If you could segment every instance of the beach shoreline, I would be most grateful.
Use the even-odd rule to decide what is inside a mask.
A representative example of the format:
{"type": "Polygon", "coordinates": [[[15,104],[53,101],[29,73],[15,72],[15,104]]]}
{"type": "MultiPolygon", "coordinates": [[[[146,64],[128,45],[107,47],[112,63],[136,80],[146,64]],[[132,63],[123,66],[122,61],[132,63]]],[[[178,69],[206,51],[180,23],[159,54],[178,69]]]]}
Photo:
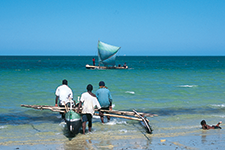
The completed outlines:
{"type": "MultiPolygon", "coordinates": [[[[110,130],[114,130],[113,126],[104,125],[100,126],[101,130],[96,130],[99,126],[100,123],[96,123],[94,126],[94,131],[89,133],[88,132],[84,135],[80,133],[74,137],[70,137],[65,134],[65,130],[61,132],[56,133],[48,132],[39,132],[32,134],[32,138],[27,137],[21,138],[20,136],[16,137],[11,137],[11,139],[7,139],[1,140],[0,145],[0,149],[38,149],[54,149],[58,150],[81,149],[117,149],[170,149],[220,149],[225,146],[224,137],[224,130],[204,130],[197,128],[190,130],[190,129],[178,132],[172,129],[168,132],[156,129],[153,134],[149,134],[141,130],[132,130],[137,127],[137,125],[125,127],[117,132],[110,130]]],[[[115,125],[118,126],[125,126],[123,125],[115,125]]]]}

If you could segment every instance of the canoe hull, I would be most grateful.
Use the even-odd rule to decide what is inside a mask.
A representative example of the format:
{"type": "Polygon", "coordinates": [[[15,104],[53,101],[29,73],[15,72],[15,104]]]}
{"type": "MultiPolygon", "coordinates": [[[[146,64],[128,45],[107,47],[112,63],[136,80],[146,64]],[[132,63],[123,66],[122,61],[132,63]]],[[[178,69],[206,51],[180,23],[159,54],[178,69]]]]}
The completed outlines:
{"type": "Polygon", "coordinates": [[[82,124],[81,120],[73,121],[69,121],[65,120],[67,125],[67,128],[71,135],[72,134],[78,134],[80,131],[82,124]]]}
{"type": "Polygon", "coordinates": [[[81,123],[81,118],[80,114],[77,113],[72,110],[72,107],[71,110],[68,111],[65,115],[65,121],[67,125],[68,131],[72,134],[78,134],[80,130],[82,124],[81,123]]]}
{"type": "Polygon", "coordinates": [[[128,69],[128,66],[124,67],[110,67],[100,66],[96,66],[88,65],[87,63],[86,68],[87,69],[128,69]]]}

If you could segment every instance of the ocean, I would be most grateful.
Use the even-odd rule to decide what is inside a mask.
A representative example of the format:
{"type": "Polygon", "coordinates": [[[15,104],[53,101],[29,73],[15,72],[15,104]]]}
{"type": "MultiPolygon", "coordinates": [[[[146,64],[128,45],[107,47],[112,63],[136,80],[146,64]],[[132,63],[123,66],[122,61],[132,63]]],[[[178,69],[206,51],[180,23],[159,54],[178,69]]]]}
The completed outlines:
{"type": "MultiPolygon", "coordinates": [[[[23,145],[24,149],[29,149],[29,145],[46,145],[45,149],[69,149],[71,143],[71,139],[86,141],[86,148],[91,145],[98,149],[110,149],[109,145],[112,145],[111,149],[137,149],[148,149],[152,147],[157,149],[155,142],[160,139],[173,140],[177,137],[190,135],[195,136],[198,142],[193,146],[190,142],[185,144],[201,149],[210,145],[203,142],[207,140],[208,134],[221,140],[213,143],[224,146],[224,133],[223,129],[215,132],[211,131],[202,133],[200,121],[204,119],[211,125],[224,120],[225,116],[225,57],[221,56],[139,56],[117,56],[116,63],[122,65],[126,62],[129,68],[125,70],[89,70],[85,68],[85,64],[92,64],[92,57],[95,57],[96,61],[98,56],[0,56],[0,77],[1,81],[0,92],[0,149],[5,149],[18,148],[23,145]],[[94,88],[93,93],[97,91],[99,81],[104,81],[106,85],[111,92],[113,99],[114,110],[121,110],[145,112],[159,115],[156,117],[148,118],[153,129],[153,134],[148,135],[138,122],[119,118],[111,118],[111,122],[101,125],[99,117],[94,117],[93,122],[93,132],[87,136],[80,134],[72,138],[67,136],[65,124],[61,119],[59,113],[46,110],[37,110],[28,108],[20,107],[21,104],[36,105],[54,105],[55,101],[55,90],[61,83],[63,79],[67,79],[69,87],[72,89],[75,101],[85,91],[88,84],[92,84],[94,88]],[[117,141],[117,148],[115,143],[107,143],[111,141],[109,137],[103,138],[101,137],[108,135],[114,136],[119,140],[131,140],[137,143],[130,147],[117,141]],[[145,139],[144,143],[132,138],[140,139],[141,134],[145,139]],[[143,146],[138,148],[137,144],[143,146]],[[85,138],[91,139],[91,142],[85,138]]],[[[183,147],[170,142],[164,145],[172,144],[181,148],[183,147]]],[[[163,145],[160,141],[159,144],[163,145]]]]}

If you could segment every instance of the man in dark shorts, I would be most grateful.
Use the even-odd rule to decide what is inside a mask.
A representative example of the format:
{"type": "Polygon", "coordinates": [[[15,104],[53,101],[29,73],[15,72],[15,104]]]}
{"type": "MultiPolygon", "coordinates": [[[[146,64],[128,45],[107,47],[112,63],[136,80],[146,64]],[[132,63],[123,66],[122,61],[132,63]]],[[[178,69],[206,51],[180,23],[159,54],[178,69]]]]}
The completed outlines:
{"type": "MultiPolygon", "coordinates": [[[[99,84],[99,88],[96,92],[96,95],[99,102],[101,106],[101,109],[104,110],[112,110],[112,97],[110,92],[106,87],[104,82],[102,81],[100,81],[99,84]]],[[[100,112],[100,115],[99,113],[102,123],[104,123],[103,112],[100,112]]],[[[110,117],[108,115],[107,117],[108,121],[110,121],[110,117]]]]}
{"type": "MultiPolygon", "coordinates": [[[[73,93],[69,86],[68,87],[68,82],[65,78],[62,82],[62,83],[63,84],[58,87],[57,88],[55,94],[56,96],[55,101],[55,105],[56,107],[60,106],[58,107],[65,107],[65,104],[69,102],[70,99],[73,99],[73,93]],[[59,105],[58,105],[58,101],[59,101],[59,105]]],[[[61,114],[63,119],[65,119],[65,113],[61,113],[60,111],[60,115],[61,114]]]]}
{"type": "Polygon", "coordinates": [[[95,94],[92,93],[93,87],[90,83],[88,86],[87,84],[87,92],[83,93],[81,96],[80,102],[78,108],[78,113],[80,109],[82,106],[82,122],[83,134],[85,134],[86,124],[88,121],[89,132],[91,132],[92,124],[92,117],[95,111],[95,107],[97,107],[99,110],[101,107],[95,95],[95,94]]]}

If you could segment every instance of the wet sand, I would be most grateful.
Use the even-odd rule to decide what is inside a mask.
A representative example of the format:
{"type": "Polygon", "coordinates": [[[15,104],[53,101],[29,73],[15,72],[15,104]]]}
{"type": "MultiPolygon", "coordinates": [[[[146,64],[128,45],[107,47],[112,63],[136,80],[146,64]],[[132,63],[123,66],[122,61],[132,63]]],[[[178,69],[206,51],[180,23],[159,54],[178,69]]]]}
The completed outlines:
{"type": "Polygon", "coordinates": [[[158,128],[154,129],[153,134],[147,134],[140,126],[127,124],[117,125],[116,126],[102,125],[99,123],[95,123],[93,128],[93,132],[88,133],[84,135],[83,134],[79,134],[74,137],[69,137],[65,131],[61,132],[39,132],[26,134],[26,136],[15,134],[17,133],[12,134],[6,138],[1,134],[0,141],[1,139],[0,149],[12,150],[13,149],[20,149],[24,150],[29,149],[35,149],[39,150],[47,149],[68,150],[72,149],[77,150],[87,150],[91,149],[94,150],[103,149],[101,150],[113,149],[117,150],[118,149],[165,149],[169,150],[180,149],[222,149],[225,145],[225,133],[222,128],[222,130],[209,130],[205,131],[197,127],[195,128],[185,130],[185,129],[178,130],[173,128],[163,130],[158,128]],[[121,129],[122,130],[118,130],[118,125],[121,129]]]}

